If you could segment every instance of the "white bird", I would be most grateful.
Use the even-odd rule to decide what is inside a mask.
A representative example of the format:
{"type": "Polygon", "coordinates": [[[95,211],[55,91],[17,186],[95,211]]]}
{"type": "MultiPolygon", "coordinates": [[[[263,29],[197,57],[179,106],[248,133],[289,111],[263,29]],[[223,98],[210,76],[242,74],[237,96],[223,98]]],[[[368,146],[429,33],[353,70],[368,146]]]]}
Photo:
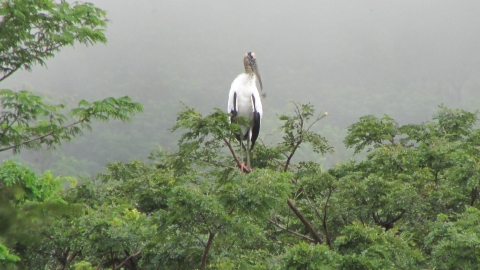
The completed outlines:
{"type": "MultiPolygon", "coordinates": [[[[246,124],[242,123],[241,129],[242,133],[237,135],[237,139],[240,141],[242,153],[242,149],[246,149],[247,159],[247,171],[251,171],[250,158],[250,152],[253,148],[257,139],[260,130],[261,120],[263,112],[261,100],[256,83],[258,81],[261,91],[263,87],[256,60],[256,55],[252,52],[248,52],[244,57],[244,61],[245,73],[240,74],[233,82],[229,93],[228,106],[228,112],[231,113],[231,122],[234,122],[236,117],[240,116],[245,117],[248,121],[246,124]],[[247,146],[246,148],[241,140],[247,140],[247,146]]],[[[245,164],[243,162],[243,154],[241,153],[242,164],[242,171],[245,170],[245,164]]]]}

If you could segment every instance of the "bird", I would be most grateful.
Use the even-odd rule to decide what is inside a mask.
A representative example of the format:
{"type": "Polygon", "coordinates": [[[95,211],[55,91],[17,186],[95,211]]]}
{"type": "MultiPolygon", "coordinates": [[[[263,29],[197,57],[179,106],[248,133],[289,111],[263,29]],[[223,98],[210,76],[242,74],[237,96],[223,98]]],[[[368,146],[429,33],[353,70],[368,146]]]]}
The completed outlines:
{"type": "Polygon", "coordinates": [[[248,121],[245,123],[240,123],[241,127],[241,134],[237,134],[236,136],[240,143],[241,159],[241,171],[251,171],[250,157],[250,153],[254,146],[259,134],[263,111],[260,94],[257,88],[257,81],[262,92],[263,87],[257,63],[257,59],[254,52],[247,52],[243,58],[245,72],[238,75],[232,83],[229,93],[228,104],[228,111],[231,115],[230,119],[230,123],[236,122],[236,117],[245,117],[248,121]],[[247,167],[245,167],[242,150],[246,150],[247,162],[247,167]],[[247,140],[247,146],[243,145],[243,140],[247,140]]]}

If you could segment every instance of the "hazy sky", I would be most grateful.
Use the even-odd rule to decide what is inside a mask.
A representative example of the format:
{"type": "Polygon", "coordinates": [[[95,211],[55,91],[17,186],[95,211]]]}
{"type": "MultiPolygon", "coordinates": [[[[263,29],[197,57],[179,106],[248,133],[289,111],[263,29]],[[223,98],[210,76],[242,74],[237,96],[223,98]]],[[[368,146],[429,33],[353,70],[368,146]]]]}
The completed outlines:
{"type": "Polygon", "coordinates": [[[134,89],[114,89],[123,79],[126,85],[136,81],[158,85],[162,83],[171,89],[156,89],[160,92],[175,91],[177,99],[185,98],[181,93],[204,92],[213,96],[210,106],[225,107],[225,101],[231,81],[243,70],[242,57],[246,51],[256,51],[266,90],[269,97],[265,102],[275,102],[299,98],[307,100],[328,96],[324,87],[357,86],[372,87],[396,82],[405,83],[426,76],[441,75],[457,65],[472,65],[480,60],[480,1],[306,1],[302,3],[290,1],[173,1],[143,0],[135,1],[93,0],[94,5],[107,10],[110,21],[107,31],[108,44],[86,48],[79,46],[74,50],[66,50],[47,62],[48,70],[37,67],[32,74],[18,73],[5,83],[6,86],[18,87],[25,82],[39,89],[61,88],[73,90],[81,96],[82,88],[106,88],[105,92],[117,91],[133,95],[134,89]]]}
{"type": "MultiPolygon", "coordinates": [[[[89,47],[77,46],[73,49],[65,49],[54,58],[47,61],[48,69],[36,66],[33,72],[18,72],[3,83],[2,87],[19,89],[26,87],[34,91],[58,93],[67,101],[73,97],[92,98],[126,95],[148,101],[146,113],[156,104],[187,104],[208,113],[213,107],[226,108],[228,93],[232,81],[243,69],[242,56],[250,50],[256,53],[267,98],[263,100],[266,119],[284,111],[288,100],[313,103],[320,110],[329,112],[331,116],[326,123],[334,123],[343,128],[366,113],[388,113],[400,118],[423,105],[392,104],[398,94],[421,98],[432,96],[432,103],[456,104],[455,85],[461,85],[462,98],[473,103],[468,93],[480,92],[480,1],[458,1],[425,0],[405,1],[249,1],[185,1],[139,0],[135,1],[91,0],[95,5],[107,11],[110,22],[107,30],[108,44],[89,47]],[[368,105],[358,104],[363,96],[380,97],[368,105]]],[[[173,125],[176,111],[158,115],[169,126],[173,125]]],[[[405,120],[425,120],[428,116],[414,113],[405,120]]]]}

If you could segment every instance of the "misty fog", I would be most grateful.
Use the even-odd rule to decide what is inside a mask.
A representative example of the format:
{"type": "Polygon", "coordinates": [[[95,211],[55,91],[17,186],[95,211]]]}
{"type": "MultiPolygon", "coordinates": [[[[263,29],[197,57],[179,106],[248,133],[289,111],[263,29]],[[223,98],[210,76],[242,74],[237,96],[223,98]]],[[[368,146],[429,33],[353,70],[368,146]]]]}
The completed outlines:
{"type": "MultiPolygon", "coordinates": [[[[84,145],[81,152],[70,149],[69,155],[86,157],[104,154],[111,160],[145,159],[155,147],[174,148],[176,138],[169,132],[183,103],[206,114],[216,107],[226,109],[230,84],[239,73],[243,72],[243,55],[250,50],[256,53],[266,96],[263,100],[264,116],[260,139],[270,134],[277,125],[277,115],[289,109],[289,99],[302,103],[310,102],[320,111],[328,111],[330,116],[320,122],[317,130],[327,130],[325,137],[336,144],[337,155],[320,160],[329,164],[345,158],[341,145],[346,127],[365,114],[390,115],[401,124],[426,121],[436,110],[438,104],[474,110],[478,108],[480,80],[480,1],[307,1],[303,2],[283,1],[181,1],[141,0],[137,1],[91,0],[96,6],[105,10],[110,21],[106,32],[108,43],[88,47],[78,46],[62,50],[56,57],[46,61],[48,68],[34,67],[33,72],[19,71],[4,82],[1,87],[19,90],[27,89],[73,107],[80,97],[91,100],[113,96],[117,97],[127,95],[145,105],[145,113],[126,125],[115,123],[96,128],[75,143],[84,145]],[[108,139],[116,145],[115,151],[95,141],[106,139],[94,133],[112,130],[124,136],[108,139]],[[141,148],[128,148],[132,140],[143,140],[146,144],[141,148]]],[[[71,142],[64,145],[65,151],[69,151],[71,142]]]]}

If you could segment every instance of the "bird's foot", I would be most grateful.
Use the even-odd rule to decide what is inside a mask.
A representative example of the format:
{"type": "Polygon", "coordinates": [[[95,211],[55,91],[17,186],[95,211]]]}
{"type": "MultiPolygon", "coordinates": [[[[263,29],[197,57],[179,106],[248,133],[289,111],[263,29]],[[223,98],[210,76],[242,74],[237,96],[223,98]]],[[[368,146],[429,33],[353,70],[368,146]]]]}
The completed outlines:
{"type": "Polygon", "coordinates": [[[241,163],[239,167],[242,172],[246,173],[250,173],[252,170],[248,167],[244,164],[246,163],[241,163]]]}

